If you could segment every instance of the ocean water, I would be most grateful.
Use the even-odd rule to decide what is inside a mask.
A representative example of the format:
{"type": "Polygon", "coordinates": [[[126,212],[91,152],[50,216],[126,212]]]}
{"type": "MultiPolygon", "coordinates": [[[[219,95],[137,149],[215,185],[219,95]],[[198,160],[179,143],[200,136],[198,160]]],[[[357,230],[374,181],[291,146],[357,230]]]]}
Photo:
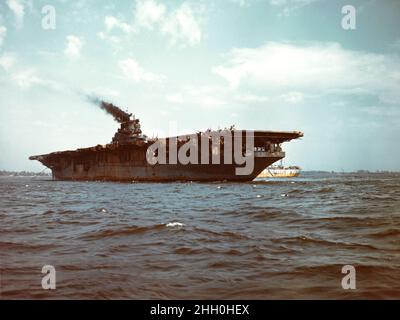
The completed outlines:
{"type": "Polygon", "coordinates": [[[5,299],[27,298],[44,299],[154,299],[287,299],[320,298],[325,299],[400,298],[400,174],[338,174],[304,173],[299,178],[259,180],[249,183],[146,183],[60,182],[41,177],[0,177],[0,298],[5,299]],[[43,265],[53,265],[56,271],[56,290],[43,290],[41,285],[43,265]],[[353,265],[356,271],[356,290],[343,290],[341,283],[344,276],[341,272],[344,265],[353,265]]]}

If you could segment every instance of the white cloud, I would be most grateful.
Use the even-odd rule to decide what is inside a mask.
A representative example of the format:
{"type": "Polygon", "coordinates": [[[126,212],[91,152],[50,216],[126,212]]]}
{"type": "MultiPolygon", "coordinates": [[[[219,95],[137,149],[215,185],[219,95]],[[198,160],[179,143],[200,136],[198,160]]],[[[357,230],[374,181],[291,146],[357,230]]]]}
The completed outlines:
{"type": "Polygon", "coordinates": [[[36,71],[33,69],[26,69],[26,70],[15,73],[11,75],[11,78],[14,83],[19,87],[27,89],[36,84],[45,85],[49,82],[37,76],[36,71]]]}
{"type": "Polygon", "coordinates": [[[200,42],[202,37],[202,33],[198,23],[195,18],[193,11],[187,3],[183,3],[179,8],[172,12],[165,22],[162,27],[162,32],[171,36],[173,44],[179,41],[187,42],[190,45],[195,45],[200,42]]]}
{"type": "Polygon", "coordinates": [[[137,32],[136,28],[132,25],[131,25],[116,17],[112,16],[106,16],[104,20],[105,27],[105,31],[101,31],[97,33],[98,38],[108,41],[112,44],[118,47],[124,40],[123,35],[129,35],[137,32]],[[118,35],[117,31],[121,31],[118,35]]]}
{"type": "Polygon", "coordinates": [[[230,109],[246,105],[265,105],[265,103],[275,103],[279,100],[273,97],[245,92],[241,90],[232,89],[225,86],[210,85],[190,86],[188,85],[183,87],[174,94],[170,94],[165,97],[167,102],[177,105],[196,106],[206,108],[230,108],[230,109]]]}
{"type": "Polygon", "coordinates": [[[153,0],[148,0],[144,1],[138,0],[136,2],[135,21],[140,27],[144,27],[149,29],[153,29],[153,26],[161,21],[164,17],[166,11],[166,7],[160,3],[160,4],[153,0]]]}
{"type": "Polygon", "coordinates": [[[295,92],[290,92],[282,95],[283,100],[287,102],[292,104],[296,104],[302,102],[304,98],[304,94],[303,93],[294,91],[295,92]]]}
{"type": "Polygon", "coordinates": [[[166,78],[162,75],[156,74],[146,71],[138,64],[136,60],[132,59],[128,59],[124,60],[119,61],[119,67],[126,78],[133,81],[134,82],[158,82],[163,80],[166,78]]]}
{"type": "Polygon", "coordinates": [[[9,53],[5,53],[1,56],[0,57],[0,66],[6,71],[8,71],[14,64],[16,60],[14,56],[15,55],[13,55],[9,53]]]}
{"type": "Polygon", "coordinates": [[[8,82],[12,83],[19,87],[23,89],[28,89],[35,85],[41,85],[54,90],[58,90],[62,89],[62,86],[54,81],[44,78],[39,76],[36,69],[28,66],[19,69],[15,67],[17,59],[14,53],[5,52],[4,54],[0,56],[0,67],[5,70],[9,78],[8,82]]]}
{"type": "Polygon", "coordinates": [[[270,0],[269,2],[271,6],[280,7],[282,8],[281,16],[289,16],[293,14],[295,12],[303,7],[304,7],[320,0],[270,0]]]}
{"type": "Polygon", "coordinates": [[[192,106],[194,105],[209,108],[220,107],[226,105],[228,91],[224,88],[215,86],[186,86],[179,92],[171,95],[167,95],[166,98],[167,101],[174,104],[184,104],[188,106],[192,106]]]}
{"type": "Polygon", "coordinates": [[[0,25],[0,47],[1,47],[3,43],[7,33],[7,28],[4,26],[0,25]]]}
{"type": "Polygon", "coordinates": [[[225,105],[226,103],[225,101],[217,97],[209,96],[200,96],[199,99],[200,104],[201,104],[208,107],[216,107],[225,105]]]}
{"type": "Polygon", "coordinates": [[[10,82],[23,89],[29,89],[36,85],[43,86],[47,88],[52,90],[56,90],[65,92],[67,89],[60,83],[50,79],[46,77],[40,76],[35,68],[31,67],[24,67],[24,69],[20,69],[9,73],[10,82]]]}
{"type": "Polygon", "coordinates": [[[305,6],[321,0],[270,0],[269,3],[273,6],[305,6]]]}
{"type": "Polygon", "coordinates": [[[73,59],[78,59],[80,56],[80,52],[84,44],[83,40],[80,38],[76,36],[72,35],[69,35],[66,37],[67,41],[67,45],[65,50],[64,51],[65,55],[70,58],[73,59]]]}
{"type": "Polygon", "coordinates": [[[105,26],[105,31],[101,31],[97,33],[97,37],[103,40],[110,42],[114,47],[114,48],[120,50],[121,48],[121,44],[125,41],[129,41],[126,37],[138,31],[136,27],[131,24],[129,24],[122,20],[114,16],[105,16],[104,22],[105,26]]]}
{"type": "Polygon", "coordinates": [[[166,98],[167,101],[171,103],[181,104],[184,103],[184,99],[182,94],[181,93],[177,93],[177,94],[168,95],[166,98]]]}
{"type": "Polygon", "coordinates": [[[373,116],[376,117],[394,117],[395,119],[399,119],[397,118],[400,114],[400,109],[396,106],[385,106],[383,109],[382,106],[367,106],[364,111],[368,114],[373,116]]]}
{"type": "Polygon", "coordinates": [[[232,50],[228,57],[228,63],[213,68],[213,72],[226,79],[232,88],[246,87],[265,91],[282,93],[293,92],[287,97],[286,101],[299,102],[302,98],[298,95],[293,95],[294,92],[306,92],[314,95],[331,93],[348,94],[374,94],[378,96],[392,96],[399,97],[400,87],[400,57],[396,55],[388,55],[347,50],[334,43],[319,43],[300,45],[272,42],[257,48],[245,48],[232,50]]]}
{"type": "Polygon", "coordinates": [[[18,0],[7,0],[7,4],[9,8],[13,13],[16,18],[17,22],[17,26],[21,26],[23,24],[23,20],[25,13],[24,5],[23,5],[22,1],[18,0]]]}
{"type": "Polygon", "coordinates": [[[129,33],[133,31],[134,31],[133,27],[130,25],[113,16],[106,16],[104,22],[106,27],[106,31],[109,32],[113,30],[114,29],[119,29],[125,33],[129,33]]]}
{"type": "Polygon", "coordinates": [[[104,21],[105,25],[105,31],[98,32],[97,35],[100,39],[109,41],[115,44],[120,44],[122,40],[119,35],[112,34],[113,30],[119,30],[128,35],[139,31],[145,29],[152,31],[156,31],[169,38],[172,45],[180,44],[184,46],[188,45],[193,46],[201,42],[202,36],[202,32],[197,18],[195,15],[195,10],[186,1],[175,9],[167,10],[166,5],[155,0],[137,0],[134,15],[134,20],[131,25],[113,16],[106,16],[104,21]]]}
{"type": "Polygon", "coordinates": [[[114,35],[110,35],[108,32],[104,32],[102,31],[97,33],[98,38],[103,39],[101,40],[106,40],[114,44],[120,44],[122,40],[120,37],[114,35]]]}
{"type": "Polygon", "coordinates": [[[252,94],[239,94],[235,96],[235,100],[236,100],[243,103],[263,103],[267,102],[271,100],[271,98],[267,96],[263,96],[252,94]]]}
{"type": "Polygon", "coordinates": [[[202,33],[198,20],[192,7],[186,2],[182,3],[178,8],[168,11],[165,5],[154,0],[136,0],[135,19],[135,27],[139,29],[144,28],[150,30],[157,30],[171,39],[171,43],[175,45],[179,42],[184,45],[196,45],[201,41],[202,33]]]}

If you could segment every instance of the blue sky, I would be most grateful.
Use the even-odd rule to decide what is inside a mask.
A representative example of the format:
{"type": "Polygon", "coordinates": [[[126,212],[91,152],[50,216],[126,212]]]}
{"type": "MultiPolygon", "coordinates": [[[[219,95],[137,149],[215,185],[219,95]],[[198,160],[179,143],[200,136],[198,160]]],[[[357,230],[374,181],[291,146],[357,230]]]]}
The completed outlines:
{"type": "Polygon", "coordinates": [[[119,125],[113,119],[84,99],[84,94],[94,94],[127,109],[141,119],[143,131],[148,135],[168,135],[172,126],[181,134],[209,128],[227,127],[235,123],[237,128],[247,129],[304,131],[304,139],[285,144],[284,148],[287,152],[286,164],[295,164],[309,170],[400,170],[400,25],[400,1],[392,0],[371,1],[275,0],[217,0],[213,1],[147,0],[106,1],[26,0],[0,0],[0,169],[41,171],[44,167],[27,159],[31,155],[108,143],[119,125]],[[356,8],[356,30],[343,30],[342,25],[342,7],[349,4],[356,8]],[[46,30],[42,28],[42,8],[49,4],[55,9],[56,29],[46,30]]]}

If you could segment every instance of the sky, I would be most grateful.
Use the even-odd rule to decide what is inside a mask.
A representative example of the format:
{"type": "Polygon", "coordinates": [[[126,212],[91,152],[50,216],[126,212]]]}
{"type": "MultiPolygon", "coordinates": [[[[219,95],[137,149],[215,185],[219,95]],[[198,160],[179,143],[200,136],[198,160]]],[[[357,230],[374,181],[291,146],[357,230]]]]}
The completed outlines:
{"type": "Polygon", "coordinates": [[[116,1],[94,0],[0,0],[0,170],[23,170],[40,171],[45,168],[38,162],[28,160],[28,156],[109,143],[119,125],[109,116],[88,101],[87,95],[97,96],[135,114],[141,121],[143,131],[150,137],[228,127],[233,124],[239,129],[302,131],[305,137],[284,144],[286,165],[298,165],[307,170],[351,171],[356,170],[400,170],[400,1],[396,0],[196,0],[120,0],[116,1]],[[352,5],[355,10],[355,29],[343,28],[343,20],[348,22],[348,11],[341,12],[344,5],[352,5]]]}

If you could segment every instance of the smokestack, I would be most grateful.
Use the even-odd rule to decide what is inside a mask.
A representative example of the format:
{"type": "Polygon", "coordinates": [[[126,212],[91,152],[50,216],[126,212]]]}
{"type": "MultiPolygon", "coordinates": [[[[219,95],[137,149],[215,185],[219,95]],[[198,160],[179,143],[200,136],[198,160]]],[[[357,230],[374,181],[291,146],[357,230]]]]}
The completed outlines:
{"type": "Polygon", "coordinates": [[[106,102],[99,98],[98,97],[88,96],[88,100],[94,104],[98,106],[109,114],[113,116],[114,120],[120,123],[124,122],[129,121],[132,114],[127,113],[123,111],[118,107],[114,105],[111,103],[106,102]]]}

